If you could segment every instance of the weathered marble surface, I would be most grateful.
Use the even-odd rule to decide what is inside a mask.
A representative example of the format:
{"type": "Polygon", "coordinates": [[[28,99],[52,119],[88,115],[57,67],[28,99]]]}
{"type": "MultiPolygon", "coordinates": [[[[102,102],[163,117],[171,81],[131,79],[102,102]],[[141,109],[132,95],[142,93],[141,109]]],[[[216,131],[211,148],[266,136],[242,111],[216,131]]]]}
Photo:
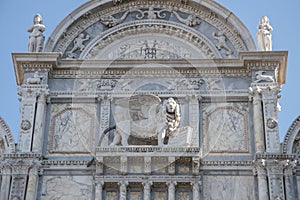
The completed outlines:
{"type": "Polygon", "coordinates": [[[45,176],[43,182],[42,196],[42,200],[64,199],[83,200],[90,200],[92,195],[92,177],[86,176],[45,176]]]}
{"type": "Polygon", "coordinates": [[[245,153],[249,152],[249,137],[248,122],[247,103],[242,103],[204,103],[203,106],[203,127],[205,151],[207,153],[239,153],[243,152],[245,153]]]}
{"type": "Polygon", "coordinates": [[[96,119],[96,105],[92,104],[53,104],[51,110],[51,114],[52,114],[50,127],[49,144],[49,151],[52,152],[79,152],[77,153],[91,152],[95,144],[94,143],[96,119]]]}
{"type": "Polygon", "coordinates": [[[204,188],[204,199],[217,200],[230,200],[242,200],[255,199],[254,188],[254,178],[249,176],[204,176],[204,182],[203,180],[204,188]]]}

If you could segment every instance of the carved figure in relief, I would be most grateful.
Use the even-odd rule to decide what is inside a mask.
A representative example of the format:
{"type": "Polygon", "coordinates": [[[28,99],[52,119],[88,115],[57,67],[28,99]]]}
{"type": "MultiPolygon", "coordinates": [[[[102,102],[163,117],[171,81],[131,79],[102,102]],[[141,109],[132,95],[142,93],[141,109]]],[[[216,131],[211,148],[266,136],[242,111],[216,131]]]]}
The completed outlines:
{"type": "Polygon", "coordinates": [[[257,71],[256,73],[255,71],[256,79],[254,82],[256,83],[263,82],[274,82],[274,78],[270,75],[265,75],[263,74],[267,72],[265,71],[257,71]]]}
{"type": "Polygon", "coordinates": [[[45,32],[45,27],[42,22],[42,17],[40,14],[36,14],[33,19],[34,25],[28,29],[28,32],[30,32],[29,38],[28,49],[29,52],[42,52],[45,37],[43,34],[44,30],[45,32]]]}
{"type": "Polygon", "coordinates": [[[127,11],[118,19],[117,19],[111,15],[107,15],[100,17],[100,21],[104,24],[109,27],[112,27],[117,25],[123,22],[126,18],[129,13],[129,11],[127,11]]]}
{"type": "Polygon", "coordinates": [[[258,32],[256,35],[258,46],[258,50],[261,51],[272,51],[272,37],[271,33],[270,33],[273,29],[269,23],[269,20],[267,16],[264,16],[260,18],[258,27],[258,32]]]}
{"type": "Polygon", "coordinates": [[[41,82],[44,78],[44,76],[40,76],[38,71],[36,71],[33,76],[34,77],[30,77],[26,79],[26,83],[29,84],[40,84],[41,82]]]}
{"type": "Polygon", "coordinates": [[[74,45],[72,49],[70,49],[72,50],[68,52],[67,55],[70,58],[74,58],[75,56],[75,54],[73,52],[77,50],[82,51],[84,50],[85,46],[83,43],[85,41],[89,40],[90,38],[90,36],[88,35],[84,35],[86,34],[81,33],[74,41],[73,43],[74,45]]]}
{"type": "Polygon", "coordinates": [[[220,51],[222,48],[226,50],[226,54],[229,58],[232,54],[232,52],[229,47],[228,47],[226,43],[227,39],[225,35],[221,32],[217,33],[213,32],[212,34],[214,38],[218,41],[216,44],[217,49],[220,51]]]}
{"type": "Polygon", "coordinates": [[[168,144],[169,137],[176,131],[179,125],[180,119],[180,115],[179,106],[173,98],[169,98],[162,103],[158,97],[151,95],[137,95],[127,99],[121,99],[116,102],[116,106],[114,112],[116,126],[108,129],[104,131],[104,134],[115,128],[115,133],[114,138],[111,144],[112,146],[121,144],[124,146],[128,146],[128,140],[129,136],[138,138],[149,139],[158,139],[158,144],[162,144],[163,141],[165,145],[168,144]],[[130,119],[127,118],[130,116],[130,119]]]}
{"type": "Polygon", "coordinates": [[[167,99],[165,107],[166,111],[166,124],[167,126],[165,130],[165,134],[161,137],[163,137],[163,143],[166,144],[167,144],[170,136],[176,131],[180,121],[180,110],[179,106],[173,98],[168,98],[168,101],[167,99]]]}
{"type": "Polygon", "coordinates": [[[194,26],[199,25],[201,21],[200,20],[199,18],[194,15],[190,14],[192,15],[190,15],[185,19],[180,16],[176,11],[173,11],[173,12],[178,20],[184,24],[188,25],[186,26],[192,26],[190,27],[194,26]]]}
{"type": "Polygon", "coordinates": [[[219,87],[219,82],[222,80],[218,78],[207,78],[206,81],[206,89],[209,90],[220,90],[222,89],[220,85],[219,87]]]}
{"type": "Polygon", "coordinates": [[[80,84],[82,84],[78,87],[78,91],[91,91],[93,88],[93,84],[97,82],[98,81],[100,80],[86,79],[88,80],[79,80],[80,84]]]}

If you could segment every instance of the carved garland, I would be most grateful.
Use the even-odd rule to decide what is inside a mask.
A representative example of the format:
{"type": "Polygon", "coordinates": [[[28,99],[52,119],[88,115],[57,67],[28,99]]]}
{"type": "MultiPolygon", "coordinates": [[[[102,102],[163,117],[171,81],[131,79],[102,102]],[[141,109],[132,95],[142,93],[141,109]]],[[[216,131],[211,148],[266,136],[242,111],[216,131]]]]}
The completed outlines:
{"type": "Polygon", "coordinates": [[[102,16],[107,16],[108,14],[112,14],[126,11],[129,8],[137,8],[142,6],[148,8],[154,4],[158,8],[166,8],[164,9],[173,8],[180,8],[180,12],[185,12],[198,18],[203,19],[209,23],[215,25],[218,30],[222,31],[228,38],[233,44],[237,50],[243,51],[247,50],[246,46],[240,37],[238,32],[223,21],[217,17],[216,13],[206,11],[198,9],[189,5],[181,4],[175,2],[163,1],[151,2],[140,1],[136,2],[132,2],[109,8],[104,10],[96,11],[92,14],[85,15],[78,19],[75,23],[71,25],[68,29],[62,36],[64,38],[61,38],[53,49],[47,49],[48,51],[63,52],[80,33],[96,22],[100,21],[102,16]]]}

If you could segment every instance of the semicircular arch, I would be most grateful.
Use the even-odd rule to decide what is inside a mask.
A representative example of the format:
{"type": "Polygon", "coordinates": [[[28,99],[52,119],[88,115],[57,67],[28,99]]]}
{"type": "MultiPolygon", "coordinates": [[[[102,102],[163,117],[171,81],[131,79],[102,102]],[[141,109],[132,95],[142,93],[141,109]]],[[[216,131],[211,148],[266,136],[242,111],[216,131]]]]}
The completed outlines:
{"type": "Polygon", "coordinates": [[[300,149],[300,116],[298,116],[293,122],[289,128],[284,138],[283,144],[282,145],[283,153],[286,154],[290,154],[295,153],[294,151],[294,147],[298,140],[299,146],[300,149]]]}
{"type": "Polygon", "coordinates": [[[0,117],[0,154],[2,150],[3,152],[1,153],[14,153],[15,151],[15,145],[14,141],[13,136],[8,126],[4,120],[0,117]]]}
{"type": "MultiPolygon", "coordinates": [[[[207,39],[205,43],[213,53],[215,57],[219,57],[218,52],[223,58],[238,57],[238,52],[245,51],[251,51],[255,50],[255,45],[251,36],[248,30],[236,16],[222,6],[215,2],[206,0],[201,1],[191,0],[187,4],[183,4],[179,1],[173,1],[169,0],[163,1],[137,1],[129,0],[115,6],[111,1],[105,0],[103,1],[90,1],[84,4],[66,17],[56,28],[48,39],[44,49],[45,52],[62,52],[65,58],[78,59],[79,57],[83,58],[87,51],[83,52],[84,48],[95,46],[95,41],[99,41],[99,36],[109,32],[114,29],[122,27],[121,25],[131,23],[141,23],[146,20],[160,20],[167,24],[170,23],[177,24],[176,29],[179,33],[186,28],[188,35],[194,35],[197,31],[197,35],[207,39]],[[67,51],[73,53],[72,56],[68,57],[67,51]]],[[[184,38],[188,43],[192,43],[189,37],[184,38]]]]}

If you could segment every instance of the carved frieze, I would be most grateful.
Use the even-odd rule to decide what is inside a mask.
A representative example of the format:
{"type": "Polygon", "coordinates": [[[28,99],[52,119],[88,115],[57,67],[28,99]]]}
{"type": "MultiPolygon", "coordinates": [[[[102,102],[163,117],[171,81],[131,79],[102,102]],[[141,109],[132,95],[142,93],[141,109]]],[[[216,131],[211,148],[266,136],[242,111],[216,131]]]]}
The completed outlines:
{"type": "Polygon", "coordinates": [[[96,107],[95,105],[90,105],[76,104],[72,105],[68,104],[52,104],[51,117],[50,131],[49,142],[49,151],[59,153],[68,152],[87,153],[92,151],[94,144],[93,142],[94,134],[96,107]]]}
{"type": "MultiPolygon", "coordinates": [[[[241,37],[241,34],[230,24],[220,17],[214,12],[210,10],[204,9],[200,6],[194,6],[187,4],[187,0],[182,1],[161,1],[157,2],[147,1],[133,1],[120,4],[117,6],[104,9],[98,9],[94,11],[90,11],[88,15],[82,16],[66,29],[64,37],[52,44],[48,44],[46,48],[49,51],[65,52],[68,46],[71,45],[72,41],[90,27],[94,25],[99,21],[109,28],[113,28],[132,21],[151,20],[157,20],[157,19],[168,22],[173,21],[179,24],[192,27],[196,29],[196,27],[201,26],[200,19],[202,20],[204,24],[212,26],[212,31],[217,30],[221,30],[232,44],[237,51],[247,50],[246,43],[241,37]]],[[[102,30],[106,30],[107,28],[102,27],[102,30]]],[[[204,34],[212,34],[212,32],[204,34]]]]}
{"type": "Polygon", "coordinates": [[[203,124],[205,152],[208,153],[249,153],[249,131],[248,122],[247,103],[226,103],[224,104],[203,104],[203,124]]]}

